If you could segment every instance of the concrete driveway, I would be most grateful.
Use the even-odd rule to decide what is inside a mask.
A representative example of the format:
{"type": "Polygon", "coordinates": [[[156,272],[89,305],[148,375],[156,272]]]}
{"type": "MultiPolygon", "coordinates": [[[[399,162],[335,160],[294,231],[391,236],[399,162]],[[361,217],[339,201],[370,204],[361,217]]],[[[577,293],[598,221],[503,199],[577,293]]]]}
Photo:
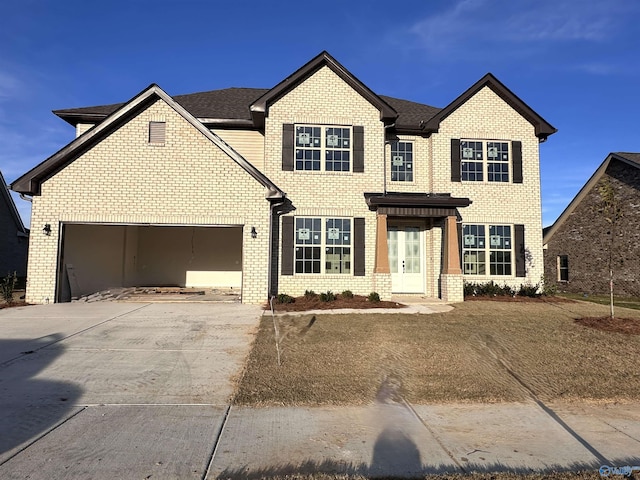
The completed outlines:
{"type": "Polygon", "coordinates": [[[412,405],[394,398],[360,406],[264,408],[229,406],[234,377],[240,373],[261,313],[258,308],[237,304],[201,303],[107,303],[37,306],[0,310],[0,479],[11,479],[257,479],[274,474],[318,472],[416,478],[431,473],[457,473],[507,471],[520,473],[603,469],[640,467],[640,405],[636,403],[602,404],[529,401],[516,404],[412,405]]]}
{"type": "Polygon", "coordinates": [[[234,377],[240,374],[261,313],[257,307],[220,303],[158,303],[150,304],[105,302],[89,304],[62,304],[0,309],[0,478],[58,479],[67,478],[203,478],[227,412],[234,377]]]}

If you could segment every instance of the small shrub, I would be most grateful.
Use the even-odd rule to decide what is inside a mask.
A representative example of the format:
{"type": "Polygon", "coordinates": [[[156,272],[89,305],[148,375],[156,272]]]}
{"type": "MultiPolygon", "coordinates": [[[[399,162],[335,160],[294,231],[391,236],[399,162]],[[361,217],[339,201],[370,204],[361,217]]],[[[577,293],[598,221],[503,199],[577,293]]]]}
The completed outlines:
{"type": "Polygon", "coordinates": [[[354,296],[353,292],[349,290],[346,290],[341,293],[342,298],[343,297],[349,299],[353,298],[354,296]]]}
{"type": "Polygon", "coordinates": [[[333,292],[329,290],[330,291],[320,293],[319,297],[320,301],[324,302],[328,302],[335,301],[337,297],[336,296],[333,292]]]}
{"type": "Polygon", "coordinates": [[[310,299],[317,297],[317,294],[312,290],[305,290],[304,295],[305,298],[310,299]]]}
{"type": "Polygon", "coordinates": [[[501,296],[515,296],[517,292],[511,287],[505,284],[501,286],[491,281],[484,283],[464,283],[464,296],[486,296],[490,297],[501,296]]]}
{"type": "Polygon", "coordinates": [[[376,292],[371,292],[368,296],[368,301],[373,302],[375,303],[380,302],[380,297],[378,293],[376,292]]]}
{"type": "Polygon", "coordinates": [[[540,284],[533,285],[529,284],[521,284],[519,289],[517,293],[518,296],[529,297],[535,298],[540,296],[540,284]]]}
{"type": "Polygon", "coordinates": [[[294,303],[295,299],[287,294],[282,293],[277,295],[277,302],[281,304],[287,304],[294,303]]]}
{"type": "Polygon", "coordinates": [[[472,296],[476,296],[477,295],[478,285],[475,283],[464,281],[463,290],[465,298],[466,297],[472,296]]]}
{"type": "Polygon", "coordinates": [[[553,283],[548,282],[544,276],[542,276],[541,279],[542,291],[542,295],[545,296],[552,296],[556,295],[557,291],[557,285],[553,283]]]}
{"type": "Polygon", "coordinates": [[[13,294],[17,281],[17,276],[15,271],[13,274],[9,273],[8,272],[7,276],[0,281],[0,294],[5,302],[10,305],[13,301],[13,294]]]}

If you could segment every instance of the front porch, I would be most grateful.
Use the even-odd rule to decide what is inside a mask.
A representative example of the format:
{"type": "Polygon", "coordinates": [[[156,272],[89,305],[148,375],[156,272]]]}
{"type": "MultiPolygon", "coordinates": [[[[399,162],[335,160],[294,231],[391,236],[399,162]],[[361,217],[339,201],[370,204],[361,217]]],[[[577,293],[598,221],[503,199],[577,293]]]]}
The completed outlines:
{"type": "Polygon", "coordinates": [[[446,194],[386,193],[382,194],[364,194],[369,208],[377,213],[375,262],[374,273],[381,276],[389,276],[391,280],[391,295],[413,295],[437,297],[444,302],[460,302],[464,301],[463,288],[463,279],[460,257],[459,227],[461,217],[457,209],[470,205],[471,201],[466,198],[454,198],[446,194]]]}

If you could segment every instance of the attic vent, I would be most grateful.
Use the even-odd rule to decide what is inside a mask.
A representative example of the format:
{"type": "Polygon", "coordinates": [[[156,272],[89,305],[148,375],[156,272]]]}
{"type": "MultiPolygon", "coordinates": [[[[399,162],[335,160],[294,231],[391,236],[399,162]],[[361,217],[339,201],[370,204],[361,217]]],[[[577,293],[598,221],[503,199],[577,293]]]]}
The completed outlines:
{"type": "Polygon", "coordinates": [[[166,122],[151,121],[149,124],[149,144],[164,144],[165,142],[166,122]]]}

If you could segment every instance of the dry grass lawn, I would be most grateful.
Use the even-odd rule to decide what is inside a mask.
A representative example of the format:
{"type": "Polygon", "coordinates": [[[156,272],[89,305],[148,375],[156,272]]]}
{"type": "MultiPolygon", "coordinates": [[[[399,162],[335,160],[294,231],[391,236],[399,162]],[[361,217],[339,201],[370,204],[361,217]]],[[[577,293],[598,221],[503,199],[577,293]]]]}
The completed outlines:
{"type": "MultiPolygon", "coordinates": [[[[361,404],[372,402],[378,395],[399,394],[411,403],[522,401],[534,395],[544,401],[555,399],[606,401],[640,399],[640,335],[628,335],[598,330],[577,324],[574,319],[608,314],[608,307],[584,302],[546,303],[508,303],[487,301],[458,304],[452,312],[431,315],[395,314],[290,315],[276,317],[280,335],[281,366],[278,365],[273,321],[269,312],[264,315],[245,371],[238,388],[235,403],[251,405],[292,405],[361,404]]],[[[640,311],[617,309],[617,316],[640,319],[640,311]]]]}

